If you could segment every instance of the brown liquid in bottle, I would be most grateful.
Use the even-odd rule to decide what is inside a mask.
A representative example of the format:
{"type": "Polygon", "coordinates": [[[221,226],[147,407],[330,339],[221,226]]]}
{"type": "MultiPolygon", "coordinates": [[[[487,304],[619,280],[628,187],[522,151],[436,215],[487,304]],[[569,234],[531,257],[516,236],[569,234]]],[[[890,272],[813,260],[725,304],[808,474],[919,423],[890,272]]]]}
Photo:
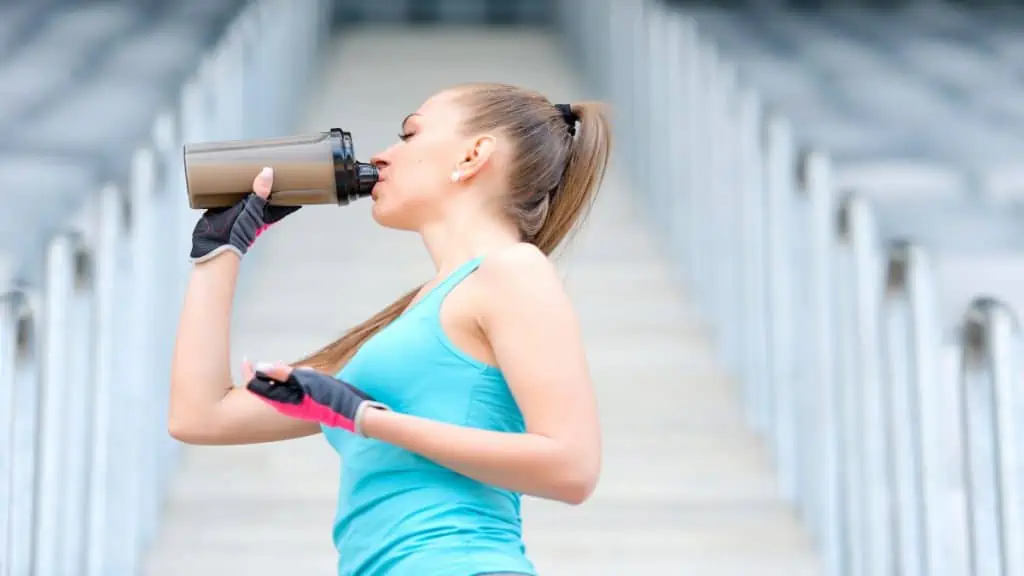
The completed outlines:
{"type": "Polygon", "coordinates": [[[190,206],[199,210],[233,205],[252,192],[253,180],[266,165],[274,169],[274,178],[270,204],[291,206],[321,204],[339,204],[335,162],[335,145],[332,141],[332,134],[326,133],[253,140],[187,144],[184,149],[185,172],[190,206]]]}

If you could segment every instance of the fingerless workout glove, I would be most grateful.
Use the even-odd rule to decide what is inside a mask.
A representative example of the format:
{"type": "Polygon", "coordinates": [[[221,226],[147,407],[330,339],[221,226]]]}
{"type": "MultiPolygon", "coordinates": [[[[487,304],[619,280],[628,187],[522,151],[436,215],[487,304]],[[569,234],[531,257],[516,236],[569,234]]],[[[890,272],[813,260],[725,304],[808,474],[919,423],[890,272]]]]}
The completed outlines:
{"type": "Polygon", "coordinates": [[[226,250],[231,250],[243,257],[259,235],[272,225],[300,208],[296,206],[271,206],[265,199],[251,192],[247,197],[230,207],[206,210],[194,228],[190,260],[194,263],[206,261],[226,250]]]}
{"type": "Polygon", "coordinates": [[[247,389],[272,406],[279,412],[291,417],[318,422],[329,427],[344,429],[365,436],[361,427],[361,418],[366,409],[389,409],[385,405],[375,401],[372,397],[343,381],[310,369],[299,368],[293,370],[287,380],[279,381],[258,370],[247,385],[247,389]]]}

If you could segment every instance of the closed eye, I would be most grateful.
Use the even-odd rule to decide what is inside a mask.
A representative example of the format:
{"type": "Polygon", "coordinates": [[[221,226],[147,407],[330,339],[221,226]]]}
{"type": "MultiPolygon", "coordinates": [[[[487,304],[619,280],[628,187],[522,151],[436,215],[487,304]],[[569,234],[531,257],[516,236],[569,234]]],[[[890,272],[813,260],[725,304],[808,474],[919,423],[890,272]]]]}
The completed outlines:
{"type": "Polygon", "coordinates": [[[414,134],[410,133],[399,133],[398,136],[402,141],[406,141],[411,138],[414,134]]]}

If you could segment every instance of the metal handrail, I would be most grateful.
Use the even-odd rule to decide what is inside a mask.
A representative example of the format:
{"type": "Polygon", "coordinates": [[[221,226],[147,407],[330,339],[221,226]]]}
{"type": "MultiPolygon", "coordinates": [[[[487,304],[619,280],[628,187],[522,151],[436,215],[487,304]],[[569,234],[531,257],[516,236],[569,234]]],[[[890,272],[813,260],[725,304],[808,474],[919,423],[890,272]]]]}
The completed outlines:
{"type": "Polygon", "coordinates": [[[943,257],[912,243],[887,244],[877,221],[891,214],[871,203],[885,192],[876,188],[864,194],[838,187],[843,164],[831,161],[828,149],[804,148],[801,125],[747,82],[747,74],[707,31],[700,7],[669,6],[656,0],[563,0],[558,11],[560,27],[593,87],[616,108],[619,161],[635,192],[716,344],[725,367],[739,379],[747,419],[773,453],[782,494],[798,509],[832,576],[942,575],[1017,576],[1021,570],[1024,446],[1020,331],[1003,304],[974,304],[965,316],[964,371],[958,376],[950,367],[938,286],[928,262],[943,257]],[[948,424],[960,418],[968,422],[969,442],[960,442],[948,424]],[[975,475],[965,484],[955,472],[960,461],[975,475]],[[964,401],[954,399],[957,385],[964,389],[964,401]]]}
{"type": "Polygon", "coordinates": [[[185,141],[240,138],[288,133],[301,109],[299,103],[327,34],[329,1],[252,0],[243,7],[182,88],[179,101],[155,116],[151,136],[123,161],[129,178],[109,181],[87,198],[80,213],[73,215],[49,241],[39,280],[0,287],[0,576],[70,574],[93,576],[136,573],[157,532],[162,500],[177,463],[178,444],[168,436],[166,426],[169,370],[177,312],[184,294],[191,230],[196,218],[185,200],[180,148],[185,141]]]}

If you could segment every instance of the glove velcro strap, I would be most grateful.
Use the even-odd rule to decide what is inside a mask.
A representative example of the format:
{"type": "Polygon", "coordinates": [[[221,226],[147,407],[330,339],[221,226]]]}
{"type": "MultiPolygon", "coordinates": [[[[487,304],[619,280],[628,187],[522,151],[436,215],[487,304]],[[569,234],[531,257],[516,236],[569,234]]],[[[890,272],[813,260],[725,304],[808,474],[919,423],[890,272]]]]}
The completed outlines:
{"type": "Polygon", "coordinates": [[[353,424],[354,424],[354,432],[361,437],[368,438],[363,430],[362,423],[365,413],[367,409],[375,409],[387,411],[391,409],[386,405],[376,401],[368,400],[361,403],[357,408],[353,424]]]}
{"type": "Polygon", "coordinates": [[[199,257],[194,257],[190,255],[189,260],[191,264],[200,264],[209,261],[224,252],[233,252],[241,259],[244,255],[243,251],[233,245],[225,244],[199,257]]]}

